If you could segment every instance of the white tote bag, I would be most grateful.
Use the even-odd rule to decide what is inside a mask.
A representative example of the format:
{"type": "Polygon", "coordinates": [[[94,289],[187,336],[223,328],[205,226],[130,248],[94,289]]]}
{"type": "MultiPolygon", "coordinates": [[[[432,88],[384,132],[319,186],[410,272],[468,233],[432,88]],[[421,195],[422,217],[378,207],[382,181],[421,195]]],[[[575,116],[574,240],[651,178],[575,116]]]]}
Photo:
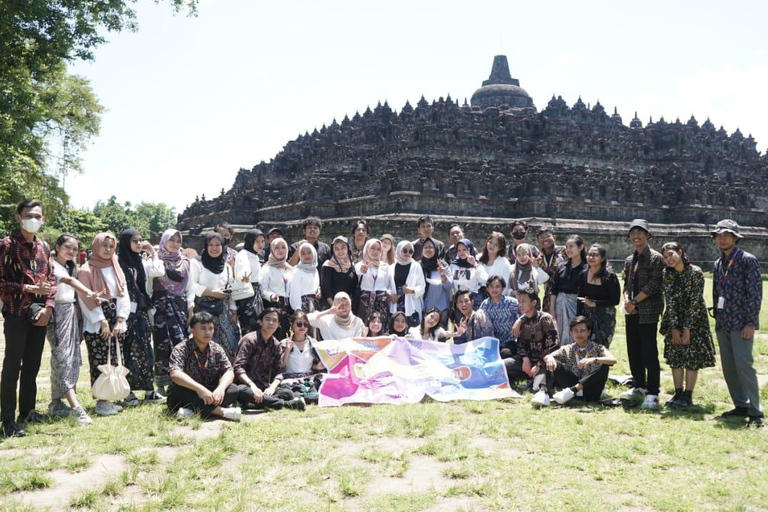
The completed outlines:
{"type": "Polygon", "coordinates": [[[99,400],[115,401],[124,399],[130,394],[130,386],[126,378],[129,370],[124,367],[119,343],[116,338],[111,338],[108,343],[108,357],[106,365],[99,365],[98,368],[101,373],[92,386],[92,393],[95,398],[99,400]],[[111,351],[112,339],[115,339],[118,366],[111,366],[111,351]]]}

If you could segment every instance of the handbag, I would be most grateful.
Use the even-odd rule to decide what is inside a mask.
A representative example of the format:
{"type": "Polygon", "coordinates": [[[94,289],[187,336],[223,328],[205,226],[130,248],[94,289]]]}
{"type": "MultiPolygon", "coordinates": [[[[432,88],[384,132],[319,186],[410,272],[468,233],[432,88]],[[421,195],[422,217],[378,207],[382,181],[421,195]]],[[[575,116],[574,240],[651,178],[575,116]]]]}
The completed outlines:
{"type": "Polygon", "coordinates": [[[106,365],[99,365],[98,369],[101,373],[92,386],[92,395],[99,400],[116,401],[125,399],[130,394],[130,386],[126,378],[129,370],[123,366],[122,356],[119,343],[117,339],[113,337],[108,342],[108,356],[106,365]],[[117,366],[111,366],[111,347],[113,338],[115,341],[117,356],[117,366]]]}
{"type": "Polygon", "coordinates": [[[39,319],[39,315],[44,311],[45,307],[43,304],[33,303],[29,306],[26,317],[27,322],[31,325],[35,325],[39,319]]]}
{"type": "Polygon", "coordinates": [[[225,305],[223,300],[219,299],[204,297],[199,300],[199,306],[200,310],[208,313],[214,316],[220,316],[224,311],[224,307],[225,305]]]}

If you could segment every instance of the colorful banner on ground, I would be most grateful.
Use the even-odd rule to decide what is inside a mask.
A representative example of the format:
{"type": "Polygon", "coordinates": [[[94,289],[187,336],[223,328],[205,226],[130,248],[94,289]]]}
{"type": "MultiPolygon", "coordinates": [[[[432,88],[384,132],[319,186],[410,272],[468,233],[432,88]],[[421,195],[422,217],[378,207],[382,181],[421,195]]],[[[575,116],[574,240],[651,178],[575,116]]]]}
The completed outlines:
{"type": "Polygon", "coordinates": [[[417,403],[427,396],[439,401],[461,400],[486,400],[521,396],[510,388],[505,369],[499,355],[499,341],[495,338],[485,337],[460,345],[401,338],[382,337],[378,338],[354,338],[316,342],[315,347],[328,372],[319,392],[319,406],[337,406],[351,403],[386,404],[417,403]]]}

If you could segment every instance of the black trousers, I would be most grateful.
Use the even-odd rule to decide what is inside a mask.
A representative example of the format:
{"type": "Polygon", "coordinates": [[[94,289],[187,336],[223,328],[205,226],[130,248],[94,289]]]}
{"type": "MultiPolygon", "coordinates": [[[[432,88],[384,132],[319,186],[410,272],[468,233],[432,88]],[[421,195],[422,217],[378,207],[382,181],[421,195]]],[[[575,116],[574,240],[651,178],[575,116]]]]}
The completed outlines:
{"type": "Polygon", "coordinates": [[[240,399],[241,404],[251,409],[280,409],[284,406],[286,402],[293,400],[295,396],[292,390],[286,386],[280,385],[272,396],[264,396],[260,403],[255,403],[253,392],[248,386],[241,386],[240,399]]]}
{"type": "Polygon", "coordinates": [[[598,369],[590,373],[580,377],[568,370],[559,366],[553,371],[547,371],[547,387],[551,395],[555,389],[562,389],[574,386],[578,383],[581,383],[583,387],[583,400],[589,402],[595,402],[600,400],[602,391],[607,381],[610,367],[607,365],[600,364],[598,369]]]}
{"type": "Polygon", "coordinates": [[[18,383],[18,400],[20,417],[25,418],[35,407],[37,390],[36,379],[40,368],[47,327],[30,326],[25,317],[7,315],[4,319],[5,355],[0,376],[0,416],[3,422],[13,421],[17,403],[16,393],[18,383]]]}
{"type": "Polygon", "coordinates": [[[241,390],[239,385],[232,384],[227,388],[222,402],[219,406],[213,405],[206,405],[194,390],[176,384],[172,384],[169,389],[167,400],[167,406],[171,412],[176,412],[180,407],[191,409],[199,413],[204,418],[212,416],[212,411],[218,407],[228,407],[234,404],[238,400],[241,390]]]}
{"type": "Polygon", "coordinates": [[[502,360],[505,367],[509,381],[512,383],[517,381],[530,379],[528,375],[522,371],[522,364],[523,358],[519,357],[507,357],[502,360]]]}
{"type": "Polygon", "coordinates": [[[633,380],[633,387],[646,389],[647,393],[653,395],[658,395],[660,388],[660,367],[656,337],[657,323],[649,324],[639,324],[639,315],[626,315],[626,337],[628,358],[633,380]]]}

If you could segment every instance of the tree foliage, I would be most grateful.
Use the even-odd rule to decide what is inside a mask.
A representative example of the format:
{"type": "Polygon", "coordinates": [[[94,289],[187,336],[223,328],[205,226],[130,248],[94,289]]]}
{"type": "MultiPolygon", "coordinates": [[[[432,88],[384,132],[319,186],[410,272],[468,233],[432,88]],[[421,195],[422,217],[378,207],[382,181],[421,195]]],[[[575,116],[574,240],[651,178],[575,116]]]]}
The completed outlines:
{"type": "MultiPolygon", "coordinates": [[[[33,197],[43,202],[48,220],[67,207],[67,196],[59,184],[59,179],[80,171],[80,153],[94,135],[98,134],[102,109],[87,80],[67,73],[67,65],[76,60],[93,60],[94,50],[104,42],[106,33],[136,29],[136,16],[132,6],[136,0],[0,0],[0,220],[0,230],[11,227],[15,205],[23,199],[33,197]]],[[[185,7],[194,15],[197,0],[167,0],[177,12],[185,7]]]]}

